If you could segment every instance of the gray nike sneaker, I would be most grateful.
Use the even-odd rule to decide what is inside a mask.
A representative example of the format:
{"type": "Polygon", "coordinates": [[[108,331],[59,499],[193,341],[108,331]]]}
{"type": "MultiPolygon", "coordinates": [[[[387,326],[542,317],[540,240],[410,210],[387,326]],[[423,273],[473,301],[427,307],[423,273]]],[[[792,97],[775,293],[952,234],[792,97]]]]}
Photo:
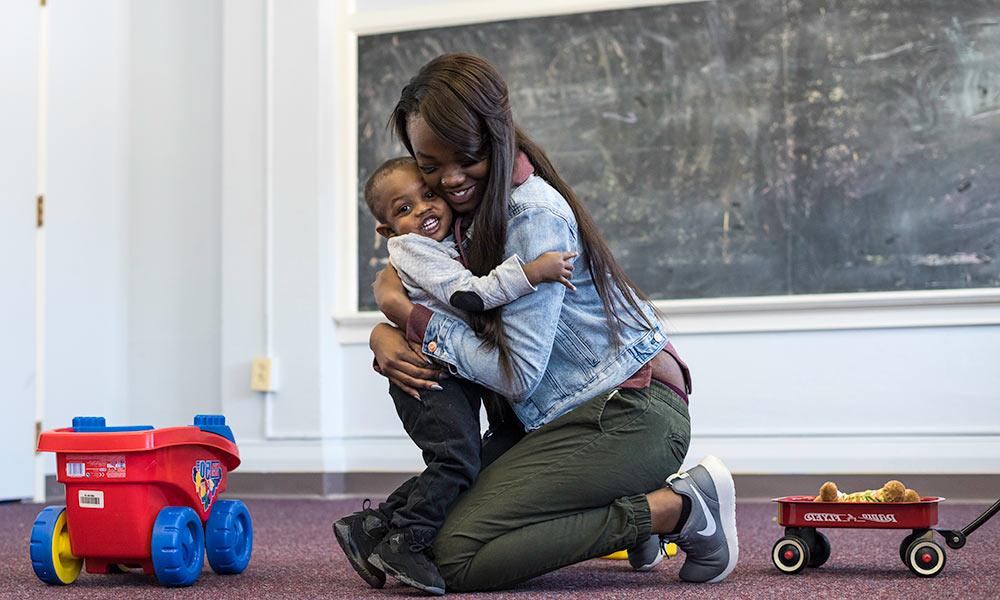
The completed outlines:
{"type": "Polygon", "coordinates": [[[691,504],[690,514],[679,534],[662,536],[663,540],[675,542],[686,554],[686,560],[679,573],[680,578],[686,581],[715,583],[723,580],[732,572],[738,562],[738,545],[735,512],[735,486],[730,472],[720,459],[709,455],[689,471],[672,475],[666,483],[674,492],[689,497],[691,504]]]}
{"type": "Polygon", "coordinates": [[[627,550],[628,558],[629,563],[635,571],[648,571],[653,569],[663,560],[665,555],[663,545],[659,536],[654,534],[649,537],[645,542],[627,550]]]}

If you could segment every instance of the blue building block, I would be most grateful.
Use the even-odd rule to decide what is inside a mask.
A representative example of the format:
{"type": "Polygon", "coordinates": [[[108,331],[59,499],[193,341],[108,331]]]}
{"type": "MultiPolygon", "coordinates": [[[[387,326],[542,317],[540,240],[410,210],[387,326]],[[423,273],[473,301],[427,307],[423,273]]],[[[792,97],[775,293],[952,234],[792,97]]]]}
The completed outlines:
{"type": "Polygon", "coordinates": [[[73,417],[72,424],[73,432],[82,433],[122,432],[151,430],[154,428],[150,425],[128,426],[116,426],[110,427],[106,426],[106,421],[104,417],[84,416],[73,417]]]}
{"type": "Polygon", "coordinates": [[[226,438],[235,444],[235,437],[230,427],[226,425],[225,418],[223,415],[196,415],[194,419],[194,426],[198,427],[204,431],[216,434],[226,438]]]}

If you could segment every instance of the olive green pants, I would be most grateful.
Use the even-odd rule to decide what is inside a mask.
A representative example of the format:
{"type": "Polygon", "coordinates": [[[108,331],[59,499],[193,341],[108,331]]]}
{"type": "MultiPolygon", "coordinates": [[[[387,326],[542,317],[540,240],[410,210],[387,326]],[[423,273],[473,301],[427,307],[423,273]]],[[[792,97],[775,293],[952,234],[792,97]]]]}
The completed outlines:
{"type": "Polygon", "coordinates": [[[590,400],[526,436],[481,473],[473,487],[455,502],[433,544],[434,556],[449,591],[479,591],[505,588],[558,568],[632,546],[649,538],[651,519],[645,494],[663,485],[664,479],[678,470],[690,443],[690,421],[686,403],[672,390],[654,381],[649,389],[613,391],[590,400]]]}

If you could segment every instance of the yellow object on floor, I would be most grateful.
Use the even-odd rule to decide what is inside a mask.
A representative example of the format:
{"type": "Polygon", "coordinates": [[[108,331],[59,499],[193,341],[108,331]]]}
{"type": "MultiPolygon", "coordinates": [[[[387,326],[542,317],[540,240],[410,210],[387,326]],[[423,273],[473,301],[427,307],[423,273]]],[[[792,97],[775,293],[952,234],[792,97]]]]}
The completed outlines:
{"type": "MultiPolygon", "coordinates": [[[[627,560],[628,555],[626,550],[621,550],[605,556],[601,558],[616,560],[627,560]]],[[[665,551],[667,558],[672,558],[677,554],[678,548],[676,544],[671,542],[666,544],[665,551]]]]}

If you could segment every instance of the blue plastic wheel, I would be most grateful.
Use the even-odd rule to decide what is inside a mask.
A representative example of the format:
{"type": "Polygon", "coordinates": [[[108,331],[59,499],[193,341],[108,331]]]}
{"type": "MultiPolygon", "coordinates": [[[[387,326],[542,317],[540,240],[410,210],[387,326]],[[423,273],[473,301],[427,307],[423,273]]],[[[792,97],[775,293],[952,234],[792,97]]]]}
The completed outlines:
{"type": "Polygon", "coordinates": [[[213,507],[206,525],[206,552],[209,564],[217,574],[238,574],[244,571],[250,560],[252,551],[253,533],[251,516],[245,504],[238,500],[217,500],[213,507]]]}
{"type": "Polygon", "coordinates": [[[71,551],[66,515],[64,506],[50,506],[43,509],[37,516],[32,528],[30,540],[29,553],[34,572],[41,581],[53,585],[64,585],[72,583],[79,576],[84,560],[73,555],[71,551]]]}
{"type": "Polygon", "coordinates": [[[161,509],[154,523],[151,541],[151,554],[155,573],[158,581],[164,586],[189,586],[196,582],[200,575],[204,559],[204,533],[200,519],[195,511],[189,507],[166,507],[161,509]]]}

